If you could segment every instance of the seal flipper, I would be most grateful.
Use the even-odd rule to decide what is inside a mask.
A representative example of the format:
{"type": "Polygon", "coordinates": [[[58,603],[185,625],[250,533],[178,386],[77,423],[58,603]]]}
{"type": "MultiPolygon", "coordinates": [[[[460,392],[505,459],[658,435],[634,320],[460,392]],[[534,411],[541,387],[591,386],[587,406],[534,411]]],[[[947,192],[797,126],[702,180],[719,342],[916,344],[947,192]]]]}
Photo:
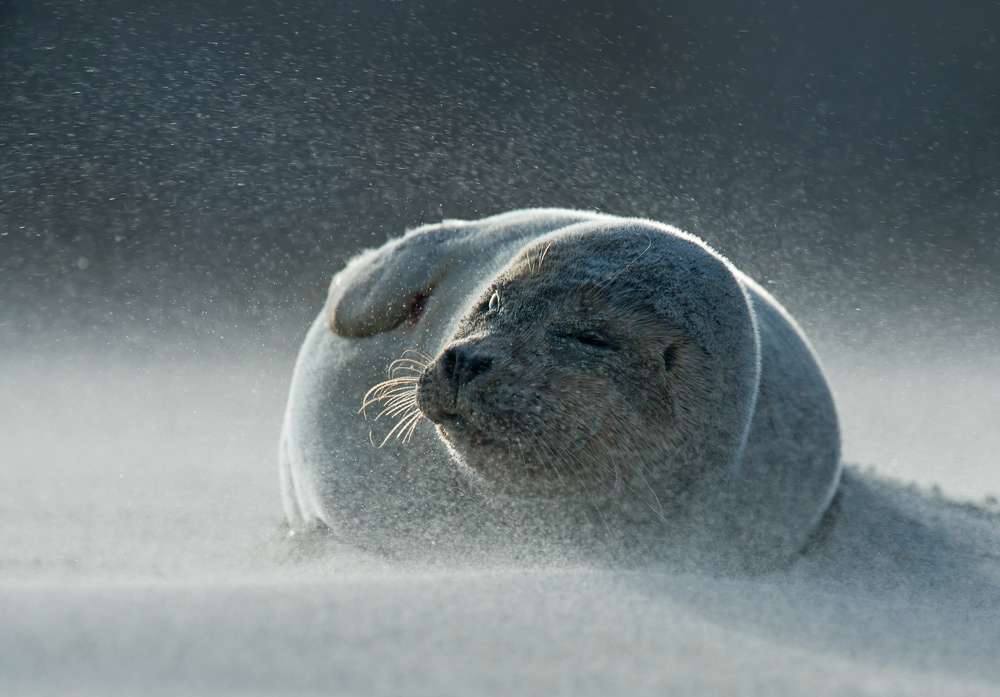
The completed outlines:
{"type": "MultiPolygon", "coordinates": [[[[498,247],[514,242],[519,247],[525,240],[574,223],[606,217],[597,214],[559,209],[528,209],[503,214],[477,221],[447,220],[441,223],[417,228],[377,249],[367,251],[354,258],[332,280],[324,312],[328,324],[335,334],[360,339],[392,330],[408,318],[417,319],[427,298],[453,265],[468,257],[494,257],[498,247]]],[[[506,263],[507,257],[499,254],[499,262],[506,263]]]]}
{"type": "Polygon", "coordinates": [[[448,221],[439,225],[420,228],[378,249],[369,250],[356,257],[332,280],[325,309],[327,323],[337,335],[356,338],[367,337],[393,329],[410,316],[416,299],[423,299],[430,295],[438,281],[445,275],[463,236],[459,231],[470,224],[463,221],[448,221]]]}

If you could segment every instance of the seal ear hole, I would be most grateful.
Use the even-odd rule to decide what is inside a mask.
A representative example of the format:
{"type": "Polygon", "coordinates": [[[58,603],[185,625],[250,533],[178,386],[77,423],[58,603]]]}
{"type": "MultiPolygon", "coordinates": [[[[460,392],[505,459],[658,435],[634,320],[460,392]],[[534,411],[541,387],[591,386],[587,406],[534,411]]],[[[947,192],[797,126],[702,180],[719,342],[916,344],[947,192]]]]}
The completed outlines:
{"type": "Polygon", "coordinates": [[[663,358],[665,370],[668,372],[672,371],[676,363],[677,359],[678,349],[676,344],[672,344],[663,350],[663,358]]]}

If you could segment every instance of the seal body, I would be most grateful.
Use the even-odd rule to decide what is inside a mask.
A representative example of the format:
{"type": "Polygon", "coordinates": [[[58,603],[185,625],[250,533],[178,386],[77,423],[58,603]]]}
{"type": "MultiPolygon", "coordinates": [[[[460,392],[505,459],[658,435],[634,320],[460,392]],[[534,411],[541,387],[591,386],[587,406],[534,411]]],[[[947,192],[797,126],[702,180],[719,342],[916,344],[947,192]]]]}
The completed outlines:
{"type": "Polygon", "coordinates": [[[840,474],[839,435],[833,401],[813,352],[795,323],[773,298],[696,238],[659,223],[558,209],[522,210],[473,222],[451,221],[424,227],[357,257],[334,277],[326,305],[305,339],[293,378],[282,434],[280,471],[286,515],[293,530],[322,523],[347,543],[395,554],[537,549],[543,553],[639,560],[658,559],[739,569],[771,568],[794,557],[814,534],[837,489],[840,474]]]}

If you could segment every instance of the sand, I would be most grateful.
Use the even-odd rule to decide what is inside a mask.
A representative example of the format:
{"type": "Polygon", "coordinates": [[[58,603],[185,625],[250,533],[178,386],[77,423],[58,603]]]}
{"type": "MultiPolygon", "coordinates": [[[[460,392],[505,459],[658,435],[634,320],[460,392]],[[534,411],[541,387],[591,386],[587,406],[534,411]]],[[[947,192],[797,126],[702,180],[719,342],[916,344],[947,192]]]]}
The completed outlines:
{"type": "Polygon", "coordinates": [[[1000,495],[1000,482],[986,425],[997,421],[998,372],[955,362],[933,373],[893,359],[861,369],[857,360],[826,361],[845,420],[845,450],[852,458],[879,457],[874,470],[850,468],[838,524],[826,545],[790,570],[757,578],[716,578],[658,568],[527,568],[502,564],[443,568],[392,564],[326,543],[307,548],[287,541],[282,530],[274,451],[295,347],[241,357],[240,351],[111,356],[60,350],[4,357],[0,405],[0,694],[186,695],[273,694],[408,695],[998,694],[1000,688],[1000,520],[994,506],[952,501],[1000,495]],[[936,470],[927,462],[928,452],[953,455],[936,470]],[[943,425],[936,404],[950,404],[943,425]]]}

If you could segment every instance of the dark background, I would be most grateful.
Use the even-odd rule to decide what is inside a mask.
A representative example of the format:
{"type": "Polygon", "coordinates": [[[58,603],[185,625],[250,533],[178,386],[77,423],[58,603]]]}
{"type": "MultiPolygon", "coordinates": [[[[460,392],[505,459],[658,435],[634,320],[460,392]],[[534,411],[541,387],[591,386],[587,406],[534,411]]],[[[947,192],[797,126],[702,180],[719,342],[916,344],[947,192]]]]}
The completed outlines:
{"type": "Polygon", "coordinates": [[[521,1],[167,2],[4,2],[0,17],[0,339],[20,346],[87,338],[144,345],[169,337],[300,335],[322,301],[329,276],[357,249],[442,217],[479,217],[522,206],[568,206],[660,219],[700,235],[771,289],[813,330],[861,344],[882,326],[906,327],[916,333],[993,331],[1000,278],[1000,2],[905,0],[830,3],[521,1]]]}

